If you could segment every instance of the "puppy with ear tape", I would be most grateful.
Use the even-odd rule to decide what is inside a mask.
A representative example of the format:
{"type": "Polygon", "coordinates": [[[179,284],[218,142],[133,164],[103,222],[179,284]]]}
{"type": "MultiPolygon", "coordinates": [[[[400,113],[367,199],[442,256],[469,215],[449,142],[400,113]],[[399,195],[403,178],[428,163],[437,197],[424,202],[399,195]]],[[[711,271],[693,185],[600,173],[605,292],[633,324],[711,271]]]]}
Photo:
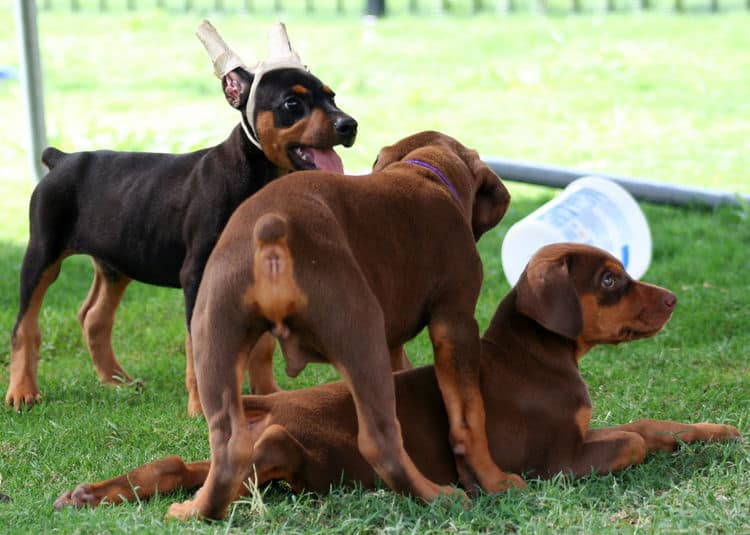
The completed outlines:
{"type": "MultiPolygon", "coordinates": [[[[63,260],[73,254],[89,254],[94,264],[94,281],[77,317],[101,382],[118,385],[131,379],[115,356],[111,338],[117,309],[131,280],[183,289],[185,301],[188,407],[190,415],[200,414],[201,408],[192,368],[190,322],[205,264],[232,211],[243,201],[280,176],[296,170],[324,169],[342,173],[341,160],[332,148],[337,145],[351,146],[356,138],[357,122],[336,106],[333,91],[307,70],[291,47],[283,24],[273,26],[269,57],[250,69],[227,45],[207,20],[198,28],[198,36],[207,48],[228,103],[241,113],[240,122],[225,141],[213,147],[185,154],[107,151],[103,150],[66,153],[50,146],[41,157],[50,170],[35,188],[30,201],[30,239],[21,268],[19,309],[11,340],[10,383],[4,400],[17,411],[42,399],[37,379],[41,334],[39,318],[45,293],[58,276],[63,260]]],[[[262,338],[247,359],[270,360],[275,342],[268,336],[262,338]]],[[[273,378],[254,374],[254,392],[276,390],[273,378]]]]}

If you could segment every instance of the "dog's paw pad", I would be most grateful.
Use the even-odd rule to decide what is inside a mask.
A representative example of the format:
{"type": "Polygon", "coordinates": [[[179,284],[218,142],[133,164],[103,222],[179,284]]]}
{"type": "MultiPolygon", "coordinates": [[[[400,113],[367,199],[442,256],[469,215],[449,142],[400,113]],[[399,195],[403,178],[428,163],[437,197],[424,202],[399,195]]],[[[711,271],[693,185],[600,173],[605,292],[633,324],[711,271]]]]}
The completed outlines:
{"type": "Polygon", "coordinates": [[[69,507],[80,508],[88,506],[95,507],[99,504],[99,499],[91,493],[91,489],[89,485],[85,484],[79,484],[76,488],[61,495],[54,503],[55,510],[59,510],[65,507],[69,507]]]}

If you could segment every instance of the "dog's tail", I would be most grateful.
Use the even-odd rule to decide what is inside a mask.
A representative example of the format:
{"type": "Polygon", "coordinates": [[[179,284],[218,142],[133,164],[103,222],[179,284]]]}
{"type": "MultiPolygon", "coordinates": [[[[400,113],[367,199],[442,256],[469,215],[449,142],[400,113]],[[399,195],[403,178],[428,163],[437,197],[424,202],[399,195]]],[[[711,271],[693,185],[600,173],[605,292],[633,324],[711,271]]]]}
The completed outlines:
{"type": "Polygon", "coordinates": [[[298,285],[294,277],[293,259],[288,243],[288,222],[281,216],[275,213],[267,213],[259,218],[254,227],[254,263],[253,267],[254,283],[246,292],[246,302],[252,307],[257,309],[273,325],[272,332],[277,338],[286,338],[289,334],[289,327],[284,323],[285,319],[304,308],[307,303],[307,297],[298,285]]]}
{"type": "Polygon", "coordinates": [[[51,169],[64,157],[68,154],[54,147],[48,147],[42,152],[41,159],[42,161],[48,169],[51,169]]]}

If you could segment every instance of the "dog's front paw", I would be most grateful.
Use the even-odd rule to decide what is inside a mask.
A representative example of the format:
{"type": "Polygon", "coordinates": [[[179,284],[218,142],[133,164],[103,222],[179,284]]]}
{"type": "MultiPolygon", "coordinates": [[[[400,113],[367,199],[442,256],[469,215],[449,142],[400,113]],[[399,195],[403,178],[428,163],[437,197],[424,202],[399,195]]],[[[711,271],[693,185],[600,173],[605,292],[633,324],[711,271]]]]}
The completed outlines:
{"type": "Polygon", "coordinates": [[[203,416],[203,412],[201,404],[199,399],[196,399],[191,396],[188,400],[187,411],[188,417],[193,418],[197,418],[203,416]]]}
{"type": "Polygon", "coordinates": [[[202,516],[199,511],[199,507],[196,500],[190,500],[180,503],[174,503],[170,506],[166,515],[166,518],[179,520],[182,521],[186,521],[196,519],[200,519],[202,516]]]}
{"type": "Polygon", "coordinates": [[[687,432],[684,436],[680,435],[680,439],[685,442],[706,441],[728,441],[741,439],[741,434],[737,428],[730,425],[707,423],[699,423],[693,425],[694,433],[687,432]]]}
{"type": "Polygon", "coordinates": [[[6,394],[5,401],[7,406],[12,406],[15,411],[20,412],[22,408],[27,407],[27,408],[41,401],[41,395],[37,387],[33,383],[29,384],[24,384],[23,382],[20,384],[10,386],[6,394]]]}
{"type": "Polygon", "coordinates": [[[80,484],[74,489],[65,493],[56,499],[54,503],[54,510],[60,510],[66,507],[82,508],[88,506],[93,508],[98,506],[101,501],[99,497],[95,496],[92,492],[91,486],[87,484],[80,484]]]}
{"type": "Polygon", "coordinates": [[[518,475],[510,473],[503,473],[503,477],[498,481],[497,486],[497,490],[494,492],[504,492],[514,488],[519,490],[527,488],[527,483],[518,475]]]}
{"type": "Polygon", "coordinates": [[[518,489],[525,489],[527,485],[525,481],[519,476],[515,474],[505,472],[493,464],[487,467],[483,470],[473,470],[462,458],[457,458],[457,467],[461,483],[470,494],[475,494],[478,487],[488,493],[494,494],[507,491],[513,488],[518,489]]]}

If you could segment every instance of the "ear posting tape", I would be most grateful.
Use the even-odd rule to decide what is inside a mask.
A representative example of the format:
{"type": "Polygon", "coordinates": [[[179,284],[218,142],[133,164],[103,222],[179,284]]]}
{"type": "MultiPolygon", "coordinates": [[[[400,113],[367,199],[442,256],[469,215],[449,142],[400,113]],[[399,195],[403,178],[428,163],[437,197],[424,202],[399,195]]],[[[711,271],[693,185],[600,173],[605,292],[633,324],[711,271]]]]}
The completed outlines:
{"type": "Polygon", "coordinates": [[[264,75],[272,71],[282,69],[296,69],[308,72],[308,68],[302,63],[298,54],[292,48],[285,25],[279,22],[273,25],[269,34],[269,49],[267,58],[259,61],[252,68],[248,68],[237,54],[230,49],[209,21],[204,20],[198,28],[196,34],[205,47],[214,66],[214,73],[220,79],[239,66],[254,75],[246,106],[245,115],[252,134],[248,132],[244,120],[242,125],[251,142],[262,150],[253,119],[257,89],[264,75]]]}

